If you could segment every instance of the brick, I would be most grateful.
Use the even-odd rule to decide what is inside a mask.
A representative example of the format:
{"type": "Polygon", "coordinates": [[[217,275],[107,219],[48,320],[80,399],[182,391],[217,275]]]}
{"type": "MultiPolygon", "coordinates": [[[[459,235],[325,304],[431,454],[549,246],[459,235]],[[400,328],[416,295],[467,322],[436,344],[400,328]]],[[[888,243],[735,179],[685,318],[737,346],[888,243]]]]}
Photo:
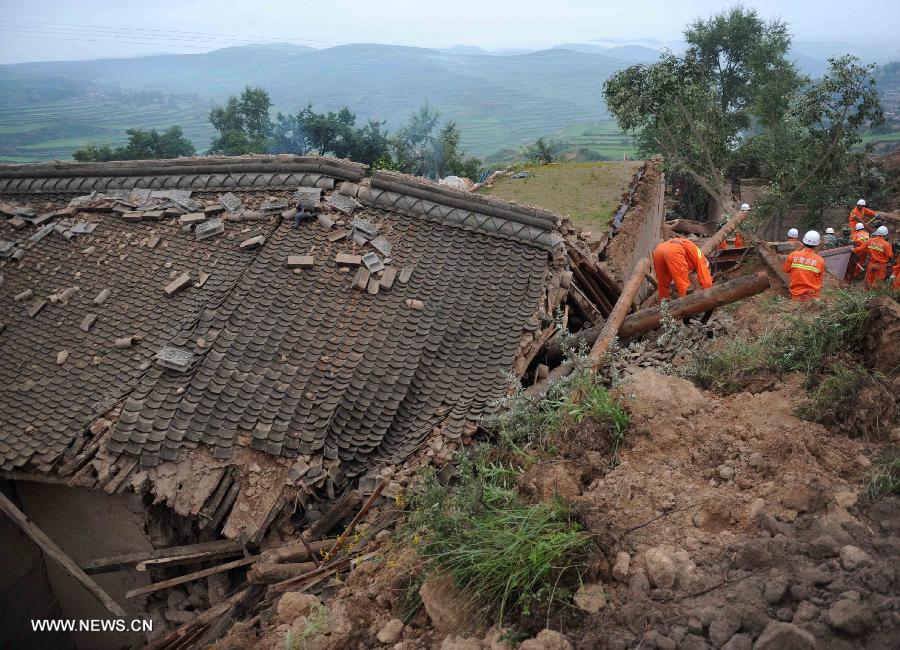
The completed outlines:
{"type": "Polygon", "coordinates": [[[111,289],[107,288],[103,288],[97,295],[93,300],[93,304],[98,305],[103,304],[106,300],[111,294],[111,289]]]}
{"type": "Polygon", "coordinates": [[[157,235],[151,235],[148,240],[148,244],[147,244],[150,249],[155,249],[157,245],[161,242],[161,238],[157,235]]]}
{"type": "Polygon", "coordinates": [[[162,220],[165,214],[164,210],[152,210],[143,212],[143,219],[153,221],[158,221],[162,220]]]}
{"type": "Polygon", "coordinates": [[[363,267],[359,267],[351,285],[354,287],[363,290],[367,290],[368,283],[371,275],[369,271],[363,267]]]}
{"type": "Polygon", "coordinates": [[[397,275],[397,271],[396,267],[391,266],[387,266],[384,270],[381,277],[380,283],[382,288],[386,289],[390,289],[392,287],[397,275]]]}
{"type": "Polygon", "coordinates": [[[378,278],[371,277],[368,281],[367,292],[372,295],[376,295],[378,293],[380,284],[378,278]]]}
{"type": "Polygon", "coordinates": [[[190,285],[192,281],[189,273],[182,273],[170,283],[164,287],[164,291],[167,295],[171,296],[190,285]]]}
{"type": "Polygon", "coordinates": [[[28,222],[20,217],[15,217],[9,220],[9,224],[15,229],[21,229],[27,226],[28,222]]]}
{"type": "Polygon", "coordinates": [[[32,297],[34,294],[33,290],[29,288],[29,289],[24,290],[18,294],[13,297],[16,302],[20,302],[27,299],[32,297]]]}
{"type": "Polygon", "coordinates": [[[121,214],[121,218],[126,221],[133,222],[138,222],[143,220],[144,213],[140,211],[129,211],[121,214]]]}
{"type": "Polygon", "coordinates": [[[204,208],[203,212],[207,217],[217,215],[223,213],[226,209],[223,205],[219,204],[215,204],[204,208]]]}
{"type": "Polygon", "coordinates": [[[41,299],[37,299],[31,303],[27,311],[29,317],[33,318],[44,308],[47,303],[47,301],[41,299]]]}
{"type": "Polygon", "coordinates": [[[286,264],[287,268],[310,268],[314,266],[314,257],[310,255],[293,255],[287,257],[286,264]]]}
{"type": "Polygon", "coordinates": [[[242,249],[250,249],[259,247],[263,245],[266,241],[264,235],[255,235],[257,236],[250,237],[246,239],[241,242],[239,247],[242,249]]]}
{"type": "Polygon", "coordinates": [[[329,233],[327,237],[330,242],[335,242],[344,238],[348,235],[348,231],[342,228],[338,230],[330,233],[329,233]]]}
{"type": "Polygon", "coordinates": [[[420,311],[424,309],[424,304],[422,301],[415,299],[406,299],[405,304],[412,309],[420,311]]]}
{"type": "Polygon", "coordinates": [[[402,284],[406,284],[411,278],[414,269],[415,268],[411,266],[407,266],[402,269],[399,274],[397,281],[402,284]]]}
{"type": "Polygon", "coordinates": [[[191,226],[201,223],[207,219],[206,215],[202,213],[189,213],[179,217],[179,222],[182,226],[186,225],[191,226]]]}
{"type": "Polygon", "coordinates": [[[335,256],[335,263],[339,265],[352,266],[359,266],[362,262],[362,257],[358,255],[340,253],[335,256]]]}
{"type": "Polygon", "coordinates": [[[79,326],[80,329],[85,332],[89,332],[97,320],[99,315],[90,313],[85,315],[81,322],[79,326]]]}

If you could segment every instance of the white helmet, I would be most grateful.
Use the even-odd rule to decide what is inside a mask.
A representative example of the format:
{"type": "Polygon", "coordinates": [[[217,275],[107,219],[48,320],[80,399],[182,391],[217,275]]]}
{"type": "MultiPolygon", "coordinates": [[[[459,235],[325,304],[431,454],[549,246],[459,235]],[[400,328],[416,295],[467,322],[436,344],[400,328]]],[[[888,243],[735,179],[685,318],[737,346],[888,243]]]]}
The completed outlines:
{"type": "Polygon", "coordinates": [[[820,242],[820,235],[817,231],[811,230],[806,233],[803,238],[803,244],[810,246],[818,246],[820,242]]]}
{"type": "Polygon", "coordinates": [[[886,226],[882,225],[877,228],[876,233],[878,235],[883,237],[888,235],[888,230],[886,226]]]}
{"type": "Polygon", "coordinates": [[[863,230],[865,227],[864,223],[858,221],[855,227],[856,231],[863,230]]]}
{"type": "Polygon", "coordinates": [[[792,238],[796,238],[799,237],[799,231],[795,228],[790,228],[787,233],[788,237],[792,238]]]}
{"type": "Polygon", "coordinates": [[[828,234],[835,234],[835,232],[833,228],[829,227],[827,228],[826,228],[825,232],[826,236],[828,234]]]}
{"type": "Polygon", "coordinates": [[[751,209],[749,204],[747,203],[742,203],[740,209],[742,211],[748,211],[751,209]]]}
{"type": "Polygon", "coordinates": [[[862,198],[857,201],[857,206],[863,206],[863,207],[867,205],[865,199],[862,199],[862,198]]]}

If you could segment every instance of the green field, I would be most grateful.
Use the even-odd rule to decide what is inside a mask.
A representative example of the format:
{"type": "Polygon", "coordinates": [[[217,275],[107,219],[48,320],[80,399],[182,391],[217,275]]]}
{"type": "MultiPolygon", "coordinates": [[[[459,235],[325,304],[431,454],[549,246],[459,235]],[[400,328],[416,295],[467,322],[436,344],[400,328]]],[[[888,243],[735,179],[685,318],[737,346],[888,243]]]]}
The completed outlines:
{"type": "Polygon", "coordinates": [[[596,234],[606,229],[612,216],[620,204],[622,195],[641,162],[621,162],[555,163],[550,165],[530,166],[524,169],[534,176],[518,179],[503,177],[496,181],[493,187],[481,189],[481,193],[526,205],[537,206],[571,218],[577,223],[590,229],[596,234]]]}
{"type": "Polygon", "coordinates": [[[622,132],[612,119],[582,123],[576,123],[562,129],[550,138],[563,144],[566,152],[577,151],[583,149],[606,160],[623,160],[624,155],[629,159],[635,159],[636,153],[631,137],[622,132]]]}

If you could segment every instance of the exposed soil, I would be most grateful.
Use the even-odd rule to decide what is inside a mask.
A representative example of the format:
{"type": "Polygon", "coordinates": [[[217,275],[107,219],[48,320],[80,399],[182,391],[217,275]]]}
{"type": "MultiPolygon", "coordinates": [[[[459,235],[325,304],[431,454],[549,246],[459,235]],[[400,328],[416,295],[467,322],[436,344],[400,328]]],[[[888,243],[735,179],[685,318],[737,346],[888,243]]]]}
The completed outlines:
{"type": "MultiPolygon", "coordinates": [[[[515,622],[516,630],[526,637],[537,635],[544,626],[563,633],[573,647],[584,648],[893,648],[900,647],[900,499],[891,495],[872,502],[862,494],[874,461],[896,455],[900,429],[893,429],[888,441],[869,440],[799,419],[793,410],[805,396],[800,376],[770,377],[750,390],[723,397],[702,390],[686,380],[634,364],[617,390],[633,416],[620,464],[611,470],[609,437],[591,421],[566,428],[551,442],[561,458],[539,462],[520,478],[519,490],[528,501],[560,495],[597,540],[600,551],[585,582],[597,581],[606,603],[592,614],[561,604],[531,620],[515,622]]],[[[437,603],[403,619],[418,585],[415,549],[382,533],[371,549],[372,555],[352,572],[329,603],[326,628],[312,630],[299,648],[512,648],[518,645],[500,641],[497,630],[477,626],[478,616],[463,614],[451,584],[440,589],[437,603]]],[[[284,648],[288,632],[295,639],[309,624],[271,613],[271,620],[238,625],[218,648],[284,648]]],[[[730,326],[745,336],[761,333],[796,305],[774,305],[772,291],[729,314],[730,326]]],[[[546,630],[521,648],[568,647],[546,630]]],[[[886,358],[895,353],[892,341],[880,340],[872,344],[886,358]]],[[[866,410],[864,398],[846,408],[866,410]]]]}

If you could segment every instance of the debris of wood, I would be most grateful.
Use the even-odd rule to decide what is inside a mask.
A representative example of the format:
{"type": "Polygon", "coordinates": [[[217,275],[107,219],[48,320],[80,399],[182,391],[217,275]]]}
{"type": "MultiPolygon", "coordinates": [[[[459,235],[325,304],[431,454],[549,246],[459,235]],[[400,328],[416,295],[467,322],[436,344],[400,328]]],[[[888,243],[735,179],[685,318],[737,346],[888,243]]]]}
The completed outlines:
{"type": "Polygon", "coordinates": [[[193,561],[204,561],[208,559],[216,559],[230,555],[239,554],[243,551],[243,545],[237,540],[220,540],[214,541],[138,552],[93,559],[81,564],[81,568],[89,575],[125,569],[139,564],[157,560],[170,560],[174,558],[191,556],[193,561]]]}
{"type": "Polygon", "coordinates": [[[0,509],[12,519],[47,555],[61,566],[67,573],[81,584],[113,615],[117,617],[126,617],[125,611],[61,549],[39,528],[8,498],[0,491],[0,509]]]}
{"type": "Polygon", "coordinates": [[[700,248],[701,252],[706,256],[711,255],[717,248],[749,215],[749,211],[739,211],[728,221],[711,237],[704,242],[700,248]]]}
{"type": "Polygon", "coordinates": [[[190,582],[218,573],[247,565],[257,561],[261,556],[257,555],[243,558],[198,571],[128,591],[125,595],[125,599],[131,599],[190,582]]]}
{"type": "MultiPolygon", "coordinates": [[[[710,288],[692,293],[685,297],[667,302],[667,309],[672,318],[680,319],[711,310],[765,291],[771,285],[767,273],[759,272],[716,285],[710,288]]],[[[618,329],[618,336],[622,341],[659,327],[661,322],[661,306],[641,310],[626,317],[618,329]]],[[[593,345],[600,337],[603,328],[595,327],[582,330],[573,336],[573,345],[593,345]]],[[[559,363],[562,358],[562,351],[557,342],[551,341],[546,350],[547,364],[559,363]]]]}
{"type": "Polygon", "coordinates": [[[271,585],[288,580],[307,573],[317,568],[316,563],[311,562],[293,563],[265,564],[258,563],[254,564],[248,572],[247,577],[248,582],[252,584],[258,584],[271,585]]]}
{"type": "Polygon", "coordinates": [[[588,356],[588,361],[591,365],[591,369],[595,372],[601,364],[609,346],[616,337],[623,322],[631,309],[634,299],[644,280],[650,265],[650,259],[645,257],[640,259],[636,264],[615,305],[606,322],[603,326],[588,356]]]}
{"type": "Polygon", "coordinates": [[[669,227],[673,232],[681,234],[692,234],[696,236],[705,238],[713,236],[714,232],[714,228],[712,224],[686,219],[677,219],[665,222],[665,225],[669,227]]]}

